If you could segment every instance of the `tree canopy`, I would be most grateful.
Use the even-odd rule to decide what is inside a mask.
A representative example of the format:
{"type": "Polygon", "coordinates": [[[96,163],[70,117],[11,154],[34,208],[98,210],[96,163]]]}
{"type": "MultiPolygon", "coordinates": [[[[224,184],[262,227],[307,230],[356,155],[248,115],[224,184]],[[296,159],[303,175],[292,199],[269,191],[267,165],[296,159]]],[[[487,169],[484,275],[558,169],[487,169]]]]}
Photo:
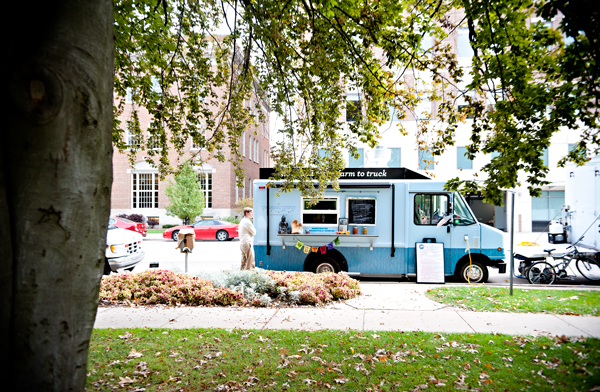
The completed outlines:
{"type": "MultiPolygon", "coordinates": [[[[174,170],[169,159],[169,144],[181,152],[189,139],[221,161],[225,159],[224,150],[231,150],[238,180],[242,179],[240,140],[242,132],[254,129],[261,118],[260,102],[264,99],[283,120],[282,138],[270,150],[278,178],[287,180],[281,190],[297,187],[307,196],[318,196],[327,182],[334,185],[344,164],[343,151],[356,154],[359,141],[373,147],[380,138],[378,126],[390,118],[390,106],[402,117],[413,112],[417,125],[416,146],[438,156],[454,143],[456,129],[469,112],[474,118],[469,153],[501,153],[482,169],[489,174],[484,182],[452,180],[448,187],[482,191],[487,201],[501,204],[501,190],[517,186],[519,169],[528,172],[527,182],[534,195],[544,183],[545,167],[541,157],[553,134],[562,126],[581,131],[581,143],[567,158],[582,164],[587,152],[598,147],[597,23],[590,23],[580,9],[589,9],[593,20],[597,20],[590,1],[556,1],[384,0],[368,2],[343,1],[235,1],[116,0],[115,5],[115,73],[116,117],[123,113],[126,97],[130,97],[134,108],[124,125],[115,120],[114,143],[125,150],[124,128],[142,142],[139,148],[148,150],[148,158],[165,174],[174,170]],[[472,71],[466,88],[457,88],[466,79],[447,38],[462,26],[467,26],[474,54],[472,71]],[[348,91],[357,95],[361,105],[354,122],[341,122],[348,91]],[[140,128],[139,110],[147,110],[153,119],[146,136],[140,128]],[[558,28],[549,28],[542,23],[560,12],[565,16],[558,28]],[[417,114],[420,102],[435,101],[435,112],[417,114]],[[457,109],[456,99],[462,94],[470,104],[466,113],[457,109]],[[219,25],[227,25],[228,34],[216,35],[219,25]],[[325,157],[318,156],[318,149],[327,149],[325,157]],[[542,22],[529,23],[536,14],[542,22]],[[565,34],[574,41],[565,42],[565,34]]],[[[401,122],[397,130],[406,134],[401,122]]]]}

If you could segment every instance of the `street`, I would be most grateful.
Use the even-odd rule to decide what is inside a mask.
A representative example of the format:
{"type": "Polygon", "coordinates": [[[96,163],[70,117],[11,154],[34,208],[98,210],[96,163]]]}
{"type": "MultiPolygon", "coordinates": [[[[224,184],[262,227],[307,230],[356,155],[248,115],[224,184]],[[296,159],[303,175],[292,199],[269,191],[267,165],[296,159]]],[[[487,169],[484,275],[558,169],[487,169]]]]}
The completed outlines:
{"type": "MultiPolygon", "coordinates": [[[[192,275],[217,272],[234,268],[239,268],[241,256],[239,248],[240,241],[236,239],[232,241],[196,240],[193,252],[188,255],[188,273],[192,275]]],[[[181,272],[185,272],[185,254],[180,253],[174,241],[163,239],[160,234],[150,234],[144,240],[143,244],[146,255],[145,259],[135,267],[135,273],[150,269],[150,263],[158,263],[158,268],[181,272]]],[[[540,245],[535,247],[515,246],[515,252],[528,255],[540,253],[547,248],[556,248],[560,251],[566,248],[569,244],[547,244],[547,234],[533,233],[520,233],[515,239],[515,243],[520,243],[524,241],[536,242],[540,245]]],[[[573,262],[568,271],[569,275],[575,276],[575,280],[558,280],[553,286],[577,287],[583,285],[599,286],[600,282],[591,282],[580,276],[573,262]]],[[[497,269],[489,268],[489,277],[488,284],[508,287],[510,278],[509,266],[507,272],[503,274],[499,274],[497,269]]],[[[413,275],[406,278],[398,279],[374,278],[359,278],[363,282],[414,283],[417,278],[413,275]]],[[[514,277],[513,282],[515,286],[533,287],[524,279],[514,277]]],[[[446,277],[446,284],[452,284],[461,283],[453,277],[446,277]]],[[[509,239],[507,234],[505,247],[509,248],[509,239]]],[[[518,260],[516,260],[515,267],[517,274],[518,260]]]]}

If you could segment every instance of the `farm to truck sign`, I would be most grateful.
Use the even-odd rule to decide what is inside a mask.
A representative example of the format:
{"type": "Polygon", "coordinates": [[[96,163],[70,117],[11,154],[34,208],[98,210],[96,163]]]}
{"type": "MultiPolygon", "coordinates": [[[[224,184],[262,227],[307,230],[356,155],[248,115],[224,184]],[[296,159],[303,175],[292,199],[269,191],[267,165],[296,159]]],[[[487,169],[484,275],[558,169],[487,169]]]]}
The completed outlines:
{"type": "MultiPolygon", "coordinates": [[[[347,168],[341,171],[339,179],[371,180],[378,180],[385,179],[389,180],[396,179],[429,179],[429,178],[417,172],[404,168],[390,168],[387,167],[383,168],[347,168]]],[[[274,173],[274,169],[270,168],[260,168],[260,179],[269,180],[274,173]]]]}

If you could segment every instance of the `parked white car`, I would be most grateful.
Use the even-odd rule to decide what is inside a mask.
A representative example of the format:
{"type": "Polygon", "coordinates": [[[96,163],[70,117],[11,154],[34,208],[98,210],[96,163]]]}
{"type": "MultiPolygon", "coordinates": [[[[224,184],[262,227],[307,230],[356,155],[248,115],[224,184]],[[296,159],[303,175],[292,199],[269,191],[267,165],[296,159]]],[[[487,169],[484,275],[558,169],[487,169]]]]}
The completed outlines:
{"type": "Polygon", "coordinates": [[[142,261],[145,256],[142,246],[143,239],[142,235],[136,232],[119,228],[115,225],[109,224],[108,226],[105,257],[106,257],[104,272],[107,276],[111,271],[115,271],[123,269],[130,271],[134,269],[135,265],[142,261]]]}

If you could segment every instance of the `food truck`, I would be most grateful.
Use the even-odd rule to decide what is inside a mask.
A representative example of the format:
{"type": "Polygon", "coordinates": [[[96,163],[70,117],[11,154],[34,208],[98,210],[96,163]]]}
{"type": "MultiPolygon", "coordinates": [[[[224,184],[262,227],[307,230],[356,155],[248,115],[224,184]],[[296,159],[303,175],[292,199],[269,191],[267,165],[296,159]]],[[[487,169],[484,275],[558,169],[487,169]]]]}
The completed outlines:
{"type": "Polygon", "coordinates": [[[253,183],[254,222],[257,232],[254,241],[256,267],[281,271],[344,272],[365,277],[403,277],[409,274],[424,274],[441,275],[442,283],[446,276],[455,275],[460,279],[474,283],[485,282],[488,277],[488,267],[497,268],[501,274],[506,272],[503,232],[495,228],[478,222],[462,195],[457,192],[443,190],[445,186],[407,168],[346,168],[341,174],[338,191],[328,186],[322,198],[314,204],[297,190],[278,195],[278,182],[269,179],[274,169],[260,168],[260,178],[253,183]]]}

